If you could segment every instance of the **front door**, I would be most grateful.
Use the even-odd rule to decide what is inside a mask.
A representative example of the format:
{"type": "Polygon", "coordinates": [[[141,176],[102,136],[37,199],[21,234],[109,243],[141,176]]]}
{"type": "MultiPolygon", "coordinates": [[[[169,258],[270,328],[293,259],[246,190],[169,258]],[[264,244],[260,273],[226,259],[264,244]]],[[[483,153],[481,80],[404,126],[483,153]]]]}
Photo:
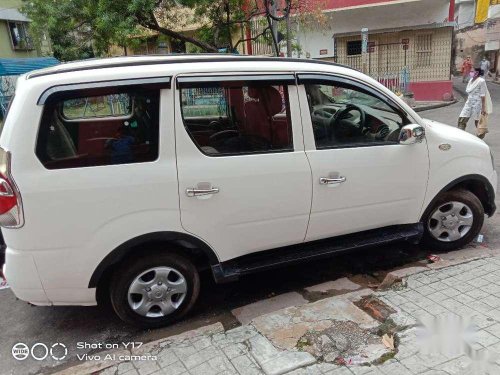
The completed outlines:
{"type": "Polygon", "coordinates": [[[208,243],[217,253],[221,261],[258,251],[302,242],[305,237],[310,210],[312,190],[310,168],[304,151],[297,89],[293,75],[226,75],[204,77],[182,76],[177,78],[176,129],[177,160],[182,228],[208,243]]]}
{"type": "Polygon", "coordinates": [[[313,199],[310,222],[306,239],[313,240],[394,225],[418,222],[424,198],[428,177],[429,162],[426,142],[409,145],[399,145],[398,140],[401,127],[410,122],[401,109],[384,94],[372,87],[344,77],[309,75],[299,75],[299,89],[303,111],[304,132],[306,152],[312,169],[313,181],[313,199]]]}

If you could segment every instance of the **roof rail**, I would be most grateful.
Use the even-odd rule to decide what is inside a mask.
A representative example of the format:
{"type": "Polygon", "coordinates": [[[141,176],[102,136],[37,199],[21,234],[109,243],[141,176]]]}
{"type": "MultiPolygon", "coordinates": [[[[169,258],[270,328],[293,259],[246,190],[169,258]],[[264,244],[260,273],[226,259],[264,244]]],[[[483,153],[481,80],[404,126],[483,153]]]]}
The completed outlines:
{"type": "MultiPolygon", "coordinates": [[[[68,66],[66,69],[63,64],[61,69],[35,71],[27,75],[27,79],[63,73],[108,68],[148,65],[176,64],[185,63],[212,62],[256,61],[263,61],[311,63],[315,64],[330,65],[338,66],[354,70],[356,70],[345,65],[325,61],[308,59],[273,57],[231,54],[223,55],[222,54],[201,54],[163,55],[144,55],[126,56],[131,58],[140,57],[166,57],[163,59],[158,59],[129,61],[133,59],[125,61],[109,62],[114,58],[103,59],[103,63],[87,66],[68,66]],[[173,56],[186,56],[191,58],[169,58],[173,56]]],[[[95,61],[100,59],[91,59],[87,60],[81,60],[82,62],[91,60],[95,61]]]]}

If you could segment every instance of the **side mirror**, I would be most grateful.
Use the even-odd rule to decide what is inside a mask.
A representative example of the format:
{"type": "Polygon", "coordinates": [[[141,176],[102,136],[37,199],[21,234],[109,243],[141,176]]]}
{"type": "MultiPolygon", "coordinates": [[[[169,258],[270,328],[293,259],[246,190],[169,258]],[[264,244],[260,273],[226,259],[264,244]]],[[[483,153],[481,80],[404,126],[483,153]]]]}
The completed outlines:
{"type": "Polygon", "coordinates": [[[425,137],[425,129],[421,125],[415,124],[411,124],[403,127],[401,130],[399,138],[399,143],[403,145],[409,145],[417,143],[421,143],[425,137]]]}

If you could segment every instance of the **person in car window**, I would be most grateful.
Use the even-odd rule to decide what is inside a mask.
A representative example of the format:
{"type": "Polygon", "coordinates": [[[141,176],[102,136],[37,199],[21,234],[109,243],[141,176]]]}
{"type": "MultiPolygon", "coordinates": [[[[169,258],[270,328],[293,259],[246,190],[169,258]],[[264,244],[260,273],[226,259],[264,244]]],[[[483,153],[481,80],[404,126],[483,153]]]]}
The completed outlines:
{"type": "Polygon", "coordinates": [[[106,148],[111,148],[111,164],[123,164],[130,163],[134,162],[134,156],[132,148],[135,142],[135,138],[130,135],[130,130],[128,126],[125,125],[118,129],[115,139],[111,139],[106,142],[106,148]]]}

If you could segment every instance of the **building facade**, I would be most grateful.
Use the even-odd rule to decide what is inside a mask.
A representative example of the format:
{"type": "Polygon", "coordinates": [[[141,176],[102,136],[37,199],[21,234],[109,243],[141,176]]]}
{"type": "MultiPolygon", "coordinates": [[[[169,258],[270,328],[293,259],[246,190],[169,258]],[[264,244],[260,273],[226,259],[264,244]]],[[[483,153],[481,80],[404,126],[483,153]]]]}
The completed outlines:
{"type": "Polygon", "coordinates": [[[471,56],[475,65],[478,65],[480,60],[485,57],[490,61],[492,74],[499,78],[500,70],[500,0],[457,0],[455,14],[456,28],[456,52],[455,67],[457,72],[460,71],[461,64],[467,56],[471,56]]]}
{"type": "Polygon", "coordinates": [[[50,40],[47,35],[33,35],[33,31],[30,28],[30,20],[18,10],[22,7],[22,0],[0,0],[0,58],[27,58],[47,56],[51,56],[52,52],[50,40]]]}
{"type": "Polygon", "coordinates": [[[368,74],[396,92],[412,93],[416,100],[427,101],[451,100],[452,93],[451,71],[454,17],[454,3],[449,0],[328,0],[317,2],[323,6],[323,13],[326,18],[326,27],[319,29],[298,27],[297,42],[301,45],[300,52],[301,57],[328,60],[351,66],[368,74]]]}

